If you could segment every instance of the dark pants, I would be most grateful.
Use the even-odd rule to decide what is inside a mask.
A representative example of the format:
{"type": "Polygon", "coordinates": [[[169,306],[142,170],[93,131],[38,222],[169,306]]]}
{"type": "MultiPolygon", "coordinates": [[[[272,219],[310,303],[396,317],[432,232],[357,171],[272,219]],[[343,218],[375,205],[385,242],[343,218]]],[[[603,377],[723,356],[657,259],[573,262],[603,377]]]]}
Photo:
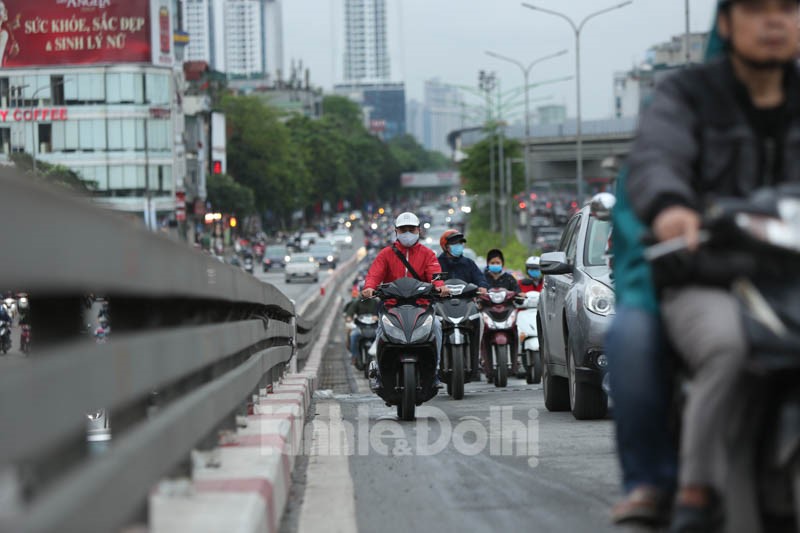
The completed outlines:
{"type": "Polygon", "coordinates": [[[609,360],[609,373],[618,451],[626,494],[638,486],[645,485],[657,487],[667,492],[672,492],[676,486],[677,468],[677,455],[669,426],[672,392],[668,351],[659,316],[637,308],[618,307],[616,316],[606,338],[606,349],[609,360]]]}

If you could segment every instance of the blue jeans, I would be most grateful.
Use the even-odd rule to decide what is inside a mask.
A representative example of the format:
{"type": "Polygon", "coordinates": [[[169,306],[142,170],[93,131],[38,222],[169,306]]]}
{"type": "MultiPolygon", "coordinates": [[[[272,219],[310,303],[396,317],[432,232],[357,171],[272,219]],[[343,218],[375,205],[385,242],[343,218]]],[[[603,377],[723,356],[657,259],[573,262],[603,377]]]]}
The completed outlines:
{"type": "Polygon", "coordinates": [[[640,485],[651,485],[669,493],[675,489],[677,474],[677,455],[673,438],[669,426],[672,392],[668,359],[669,355],[659,315],[631,307],[618,307],[616,315],[607,335],[606,350],[609,361],[609,373],[618,451],[623,477],[623,485],[626,493],[640,485]]]}
{"type": "Polygon", "coordinates": [[[358,347],[361,336],[360,328],[354,327],[350,335],[350,350],[352,357],[358,358],[359,354],[359,347],[358,347]]]}

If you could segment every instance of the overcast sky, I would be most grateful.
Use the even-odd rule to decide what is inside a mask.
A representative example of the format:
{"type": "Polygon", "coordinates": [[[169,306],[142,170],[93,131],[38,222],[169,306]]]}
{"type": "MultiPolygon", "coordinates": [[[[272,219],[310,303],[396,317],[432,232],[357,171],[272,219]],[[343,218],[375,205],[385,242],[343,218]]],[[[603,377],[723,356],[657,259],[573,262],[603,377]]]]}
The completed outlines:
{"type": "MultiPolygon", "coordinates": [[[[406,83],[407,98],[422,99],[423,81],[436,77],[453,84],[477,86],[477,72],[482,69],[496,70],[503,87],[512,88],[522,84],[522,75],[518,68],[486,56],[483,51],[491,50],[526,63],[566,48],[570,53],[535,66],[531,80],[546,80],[571,75],[575,72],[574,35],[566,21],[522,7],[519,0],[388,0],[392,78],[406,83]]],[[[685,31],[685,4],[683,0],[634,0],[634,4],[588,21],[581,38],[583,111],[585,119],[611,117],[613,72],[626,70],[643,59],[648,48],[685,31]]],[[[284,0],[283,5],[286,67],[292,59],[302,59],[310,69],[313,84],[329,89],[342,77],[343,0],[284,0]]],[[[563,12],[578,21],[589,14],[621,0],[527,0],[542,7],[563,12]]],[[[575,113],[575,81],[533,89],[532,98],[553,97],[552,103],[566,103],[570,117],[575,113]]],[[[691,0],[691,31],[707,31],[710,27],[716,0],[691,0]]]]}

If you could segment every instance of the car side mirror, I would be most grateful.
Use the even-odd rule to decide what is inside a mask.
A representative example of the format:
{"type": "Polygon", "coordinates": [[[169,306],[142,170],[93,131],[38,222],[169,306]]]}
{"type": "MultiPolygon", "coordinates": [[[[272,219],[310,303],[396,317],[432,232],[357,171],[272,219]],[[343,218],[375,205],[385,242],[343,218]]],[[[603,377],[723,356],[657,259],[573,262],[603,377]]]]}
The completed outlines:
{"type": "Polygon", "coordinates": [[[607,192],[603,192],[593,196],[590,206],[591,214],[599,220],[604,221],[610,221],[612,216],[613,209],[616,203],[616,197],[612,194],[607,192]]]}
{"type": "Polygon", "coordinates": [[[543,273],[549,275],[556,275],[569,274],[573,272],[573,266],[568,261],[565,252],[550,252],[542,255],[540,259],[541,263],[540,268],[543,273]]]}

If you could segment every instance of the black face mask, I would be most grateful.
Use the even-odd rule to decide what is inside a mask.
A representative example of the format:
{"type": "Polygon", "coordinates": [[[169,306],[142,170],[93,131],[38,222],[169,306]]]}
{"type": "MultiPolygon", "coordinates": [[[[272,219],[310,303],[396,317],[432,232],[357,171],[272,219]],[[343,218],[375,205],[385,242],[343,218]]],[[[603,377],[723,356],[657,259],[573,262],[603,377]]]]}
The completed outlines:
{"type": "Polygon", "coordinates": [[[737,58],[749,68],[760,71],[779,70],[783,70],[792,64],[792,61],[784,62],[775,60],[765,61],[761,61],[750,58],[742,54],[731,48],[731,55],[737,58]]]}

